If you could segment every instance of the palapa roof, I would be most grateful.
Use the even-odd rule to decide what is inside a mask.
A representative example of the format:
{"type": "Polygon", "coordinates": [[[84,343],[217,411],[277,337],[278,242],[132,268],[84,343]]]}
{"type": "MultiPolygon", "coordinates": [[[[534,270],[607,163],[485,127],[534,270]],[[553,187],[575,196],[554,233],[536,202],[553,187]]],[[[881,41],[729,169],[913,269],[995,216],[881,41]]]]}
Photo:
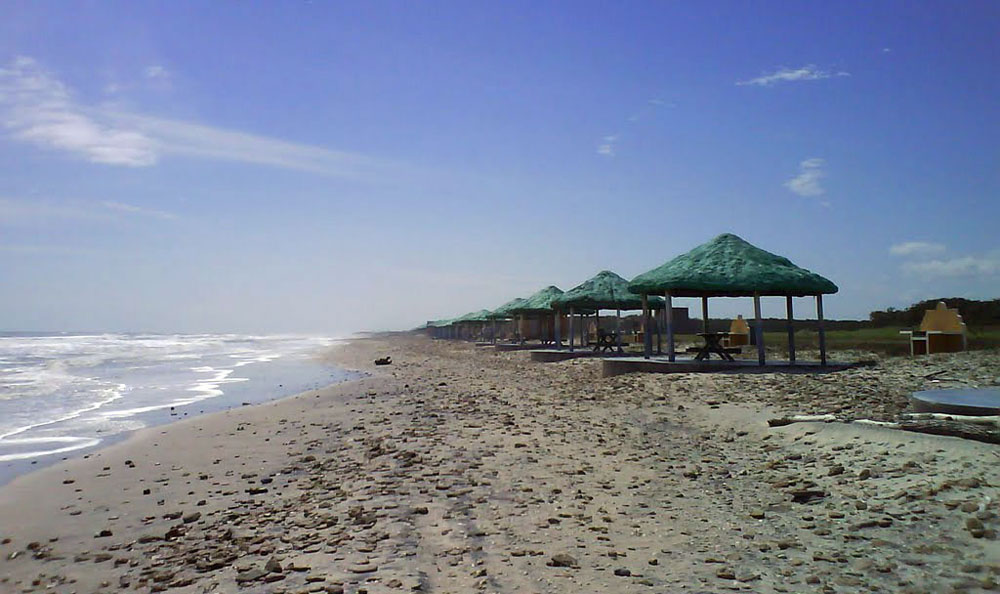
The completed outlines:
{"type": "Polygon", "coordinates": [[[482,322],[488,320],[487,316],[491,313],[489,310],[484,309],[467,313],[453,320],[452,323],[471,322],[482,322]]]}
{"type": "Polygon", "coordinates": [[[509,310],[511,314],[541,314],[553,312],[552,302],[553,298],[563,293],[562,290],[554,286],[548,286],[527,298],[520,304],[513,307],[509,310]]]}
{"type": "MultiPolygon", "coordinates": [[[[586,310],[613,309],[631,310],[642,309],[642,299],[637,295],[628,291],[629,281],[612,271],[604,270],[576,287],[552,299],[552,303],[565,310],[571,307],[586,310]]],[[[664,298],[654,297],[649,300],[652,308],[660,308],[664,307],[664,298]]]]}
{"type": "Polygon", "coordinates": [[[672,296],[686,297],[709,296],[751,296],[755,294],[775,296],[802,296],[837,293],[838,287],[828,279],[795,265],[789,260],[756,247],[735,235],[723,234],[656,268],[638,276],[629,283],[629,290],[634,293],[662,293],[669,290],[672,296]]]}
{"type": "Polygon", "coordinates": [[[494,319],[507,318],[512,316],[511,309],[521,305],[526,300],[523,298],[515,298],[500,306],[488,314],[489,319],[494,319]]]}

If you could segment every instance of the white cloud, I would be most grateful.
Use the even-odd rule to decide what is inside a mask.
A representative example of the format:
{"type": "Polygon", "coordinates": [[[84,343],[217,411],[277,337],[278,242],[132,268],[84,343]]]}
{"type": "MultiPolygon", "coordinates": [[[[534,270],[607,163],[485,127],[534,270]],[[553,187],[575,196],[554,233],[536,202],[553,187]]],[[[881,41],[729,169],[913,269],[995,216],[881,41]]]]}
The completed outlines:
{"type": "Polygon", "coordinates": [[[14,137],[43,147],[67,151],[82,155],[91,162],[129,166],[148,166],[156,163],[155,141],[138,132],[98,122],[87,115],[73,102],[68,89],[62,83],[46,74],[32,58],[18,57],[6,68],[0,68],[0,122],[14,137]]]}
{"type": "Polygon", "coordinates": [[[0,225],[56,219],[73,220],[108,221],[130,216],[140,216],[168,220],[173,220],[179,218],[175,214],[161,210],[146,208],[114,201],[91,202],[77,201],[69,201],[59,202],[36,199],[31,200],[0,198],[0,225]]]}
{"type": "Polygon", "coordinates": [[[144,70],[144,74],[146,78],[155,79],[162,79],[169,78],[169,73],[163,66],[159,65],[149,65],[144,70]]]}
{"type": "Polygon", "coordinates": [[[112,201],[105,201],[100,204],[109,210],[116,211],[133,215],[145,216],[167,220],[173,220],[179,218],[175,214],[160,210],[144,208],[129,204],[112,201]]]}
{"type": "Polygon", "coordinates": [[[842,71],[831,72],[817,69],[815,65],[807,65],[796,69],[782,68],[772,73],[764,74],[756,78],[737,82],[737,86],[770,86],[780,82],[788,82],[818,80],[836,77],[849,76],[849,73],[842,71]]]}
{"type": "Polygon", "coordinates": [[[945,245],[938,243],[934,243],[918,241],[908,241],[892,245],[889,249],[889,253],[894,256],[926,256],[943,253],[946,249],[945,245]]]}
{"type": "Polygon", "coordinates": [[[1000,275],[1000,253],[993,253],[985,256],[967,256],[948,259],[937,259],[925,261],[907,262],[902,265],[902,270],[907,273],[925,277],[960,277],[1000,275]]]}
{"type": "Polygon", "coordinates": [[[820,184],[821,179],[825,177],[826,173],[824,169],[825,163],[824,159],[818,158],[810,158],[800,162],[800,169],[798,175],[787,181],[784,186],[797,195],[805,197],[815,197],[825,195],[825,190],[820,184]]]}
{"type": "MultiPolygon", "coordinates": [[[[177,155],[196,158],[242,162],[337,176],[355,175],[378,167],[374,161],[359,155],[195,123],[165,119],[79,104],[65,85],[47,72],[32,58],[19,57],[6,68],[0,68],[0,127],[6,128],[14,138],[45,148],[68,152],[95,163],[136,167],[152,166],[166,156],[177,155]]],[[[156,77],[161,72],[152,67],[156,77]]]]}
{"type": "Polygon", "coordinates": [[[598,145],[597,153],[602,155],[611,157],[615,155],[615,146],[620,136],[617,134],[605,136],[602,143],[598,145]]]}
{"type": "Polygon", "coordinates": [[[78,205],[54,203],[42,200],[19,200],[4,198],[0,198],[0,224],[8,224],[27,220],[50,219],[85,219],[100,218],[91,210],[82,208],[78,205]]]}

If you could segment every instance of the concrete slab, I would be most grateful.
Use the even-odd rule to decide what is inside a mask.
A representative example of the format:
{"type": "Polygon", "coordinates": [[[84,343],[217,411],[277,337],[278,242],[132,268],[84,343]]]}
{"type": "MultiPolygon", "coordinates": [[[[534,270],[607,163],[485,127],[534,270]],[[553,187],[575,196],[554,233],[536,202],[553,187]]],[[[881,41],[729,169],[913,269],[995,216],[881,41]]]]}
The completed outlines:
{"type": "Polygon", "coordinates": [[[1000,415],[1000,389],[968,389],[931,390],[914,392],[909,398],[914,411],[921,412],[940,413],[957,415],[986,416],[1000,415]]]}
{"type": "Polygon", "coordinates": [[[756,360],[737,360],[732,362],[720,360],[696,361],[692,358],[678,358],[672,363],[665,357],[655,357],[648,359],[641,357],[619,357],[602,359],[602,377],[608,377],[633,372],[656,373],[824,373],[844,370],[854,367],[872,364],[868,362],[851,363],[829,362],[824,367],[817,361],[797,361],[794,365],[787,361],[768,361],[765,366],[760,366],[756,360]]]}
{"type": "Polygon", "coordinates": [[[540,346],[536,344],[503,343],[494,345],[495,350],[500,351],[515,351],[536,349],[540,346]]]}
{"type": "Polygon", "coordinates": [[[578,358],[595,357],[600,355],[589,349],[581,350],[577,349],[572,352],[566,349],[559,350],[557,349],[535,349],[530,352],[531,360],[537,362],[555,362],[568,360],[578,358]]]}

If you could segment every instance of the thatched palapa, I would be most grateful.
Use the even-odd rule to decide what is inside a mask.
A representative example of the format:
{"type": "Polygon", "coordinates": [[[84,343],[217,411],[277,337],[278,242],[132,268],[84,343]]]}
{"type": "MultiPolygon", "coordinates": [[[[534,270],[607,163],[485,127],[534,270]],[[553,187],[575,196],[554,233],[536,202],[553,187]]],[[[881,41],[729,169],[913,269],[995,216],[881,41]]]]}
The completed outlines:
{"type": "Polygon", "coordinates": [[[708,297],[773,296],[808,296],[837,293],[838,288],[832,281],[795,265],[789,260],[756,247],[735,235],[723,234],[656,268],[638,276],[629,283],[629,291],[639,294],[661,294],[668,290],[673,297],[708,297]]]}
{"type": "MultiPolygon", "coordinates": [[[[591,312],[599,315],[600,310],[616,310],[617,349],[621,352],[620,310],[631,310],[642,309],[642,298],[628,291],[629,281],[612,271],[604,270],[576,287],[552,299],[552,305],[570,313],[570,351],[575,348],[574,317],[578,312],[581,316],[591,312]]],[[[664,299],[656,297],[651,305],[662,309],[664,299]]],[[[581,335],[581,347],[586,343],[585,338],[581,335]]],[[[597,322],[599,329],[599,316],[597,322]]]]}
{"type": "MultiPolygon", "coordinates": [[[[757,345],[760,366],[765,363],[760,302],[762,296],[785,296],[789,324],[788,328],[790,362],[795,363],[794,334],[792,327],[792,297],[816,296],[821,363],[826,364],[825,341],[822,324],[822,295],[835,293],[839,290],[833,282],[817,274],[794,265],[789,259],[771,253],[752,245],[735,235],[727,233],[721,235],[668,262],[633,279],[629,286],[631,292],[643,295],[664,295],[666,299],[669,359],[674,360],[673,328],[670,319],[672,297],[702,297],[703,321],[707,333],[708,297],[754,297],[757,345]]],[[[651,347],[647,338],[646,357],[650,355],[651,347]]]]}

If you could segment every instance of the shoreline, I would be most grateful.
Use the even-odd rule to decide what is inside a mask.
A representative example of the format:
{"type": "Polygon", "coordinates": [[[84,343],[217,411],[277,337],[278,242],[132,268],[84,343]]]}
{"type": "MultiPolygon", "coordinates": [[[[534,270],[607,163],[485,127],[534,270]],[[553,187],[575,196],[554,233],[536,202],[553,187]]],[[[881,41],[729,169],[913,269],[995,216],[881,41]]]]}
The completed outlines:
{"type": "Polygon", "coordinates": [[[293,373],[289,376],[272,368],[273,362],[263,363],[259,369],[244,367],[242,373],[249,373],[249,382],[229,385],[221,395],[189,403],[155,407],[147,411],[140,411],[129,417],[128,421],[142,423],[142,427],[109,433],[98,433],[85,437],[65,437],[65,441],[97,442],[92,444],[62,452],[38,455],[0,462],[0,488],[17,478],[60,463],[93,455],[107,448],[127,441],[138,432],[165,426],[186,420],[248,406],[253,406],[294,396],[300,393],[325,387],[349,380],[359,372],[336,366],[328,355],[339,344],[323,347],[305,358],[280,362],[287,369],[291,365],[293,373]],[[290,389],[283,386],[289,381],[297,387],[290,389]]]}
{"type": "MultiPolygon", "coordinates": [[[[710,377],[631,375],[601,379],[594,360],[532,365],[525,354],[485,352],[469,345],[397,336],[355,339],[330,354],[340,365],[374,374],[294,396],[143,430],[127,442],[20,478],[0,489],[0,590],[78,592],[125,588],[141,591],[337,592],[466,591],[640,592],[732,589],[758,592],[853,591],[873,587],[888,591],[983,590],[1000,577],[996,488],[1000,481],[993,445],[838,424],[800,424],[769,430],[764,420],[779,411],[814,412],[817,407],[891,412],[899,397],[877,393],[879,378],[892,378],[908,390],[911,373],[905,360],[823,377],[710,377]],[[823,493],[802,504],[789,499],[797,490],[823,493]],[[391,354],[394,365],[374,369],[372,359],[391,354]],[[874,390],[868,402],[857,402],[860,388],[874,390]]],[[[995,362],[995,353],[932,362],[940,364],[995,362]]]]}

